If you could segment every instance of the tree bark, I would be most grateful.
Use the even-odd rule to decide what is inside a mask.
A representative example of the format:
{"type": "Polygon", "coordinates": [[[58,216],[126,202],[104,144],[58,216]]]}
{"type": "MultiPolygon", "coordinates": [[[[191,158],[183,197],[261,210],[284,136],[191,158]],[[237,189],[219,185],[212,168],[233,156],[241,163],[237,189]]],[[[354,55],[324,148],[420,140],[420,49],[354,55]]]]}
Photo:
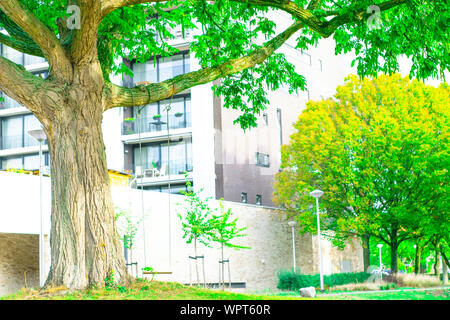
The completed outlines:
{"type": "Polygon", "coordinates": [[[414,272],[416,275],[420,273],[421,273],[421,253],[422,249],[419,242],[418,244],[417,242],[416,247],[415,259],[414,266],[414,272]]]}
{"type": "Polygon", "coordinates": [[[395,232],[392,232],[390,248],[391,248],[391,270],[392,274],[396,275],[398,272],[398,247],[399,245],[398,240],[397,231],[393,231],[395,232]]]}
{"type": "Polygon", "coordinates": [[[364,270],[367,272],[370,266],[370,235],[366,235],[364,236],[363,237],[363,256],[364,270]]]}
{"type": "Polygon", "coordinates": [[[63,286],[73,289],[84,289],[91,285],[103,286],[106,278],[114,271],[114,280],[121,284],[128,284],[130,278],[127,271],[120,241],[114,219],[114,211],[109,186],[109,180],[101,126],[103,106],[102,91],[89,91],[82,88],[72,87],[64,98],[65,104],[57,108],[45,126],[51,155],[52,205],[51,234],[50,238],[51,250],[51,269],[45,286],[63,286]]]}

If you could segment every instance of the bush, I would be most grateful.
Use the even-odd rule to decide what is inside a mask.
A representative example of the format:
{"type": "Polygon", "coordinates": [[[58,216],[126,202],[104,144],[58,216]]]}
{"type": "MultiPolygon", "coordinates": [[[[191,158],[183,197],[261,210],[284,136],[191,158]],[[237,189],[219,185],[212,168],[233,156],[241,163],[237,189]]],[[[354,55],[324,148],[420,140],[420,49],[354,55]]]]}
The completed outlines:
{"type": "Polygon", "coordinates": [[[374,282],[366,282],[368,281],[361,283],[353,283],[342,285],[336,286],[329,289],[330,292],[334,292],[359,291],[373,291],[380,290],[381,287],[389,285],[388,284],[388,283],[384,281],[374,282]]]}
{"type": "Polygon", "coordinates": [[[415,287],[422,288],[439,286],[442,284],[441,283],[437,276],[432,275],[428,275],[420,274],[422,275],[408,274],[398,274],[396,278],[396,281],[399,286],[406,287],[415,287]]]}
{"type": "MultiPolygon", "coordinates": [[[[295,273],[289,270],[282,270],[278,272],[278,279],[279,279],[277,287],[282,290],[289,290],[296,291],[301,288],[308,287],[320,287],[320,274],[308,275],[303,274],[295,273]]],[[[361,272],[357,273],[337,273],[329,275],[324,275],[324,287],[331,287],[353,283],[361,283],[367,280],[370,276],[370,274],[365,272],[361,272]]]]}

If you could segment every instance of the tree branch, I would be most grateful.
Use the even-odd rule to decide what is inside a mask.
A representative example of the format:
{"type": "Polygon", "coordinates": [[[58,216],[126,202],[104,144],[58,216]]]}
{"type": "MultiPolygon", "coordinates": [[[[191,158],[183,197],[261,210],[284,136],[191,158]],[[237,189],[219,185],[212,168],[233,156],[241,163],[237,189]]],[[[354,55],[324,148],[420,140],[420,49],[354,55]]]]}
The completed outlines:
{"type": "Polygon", "coordinates": [[[0,43],[19,51],[23,53],[35,56],[44,57],[44,55],[41,49],[34,43],[28,43],[15,39],[0,32],[0,43]]]}
{"type": "Polygon", "coordinates": [[[81,22],[80,29],[73,30],[73,36],[71,46],[71,56],[75,65],[83,65],[98,59],[97,49],[98,31],[101,20],[101,3],[97,0],[78,0],[77,4],[81,10],[80,15],[81,22]]]}
{"type": "Polygon", "coordinates": [[[0,0],[0,8],[10,19],[27,33],[31,38],[41,49],[50,65],[50,73],[54,76],[62,77],[66,79],[70,79],[72,75],[72,67],[69,59],[65,51],[52,31],[46,26],[30,11],[18,0],[0,0]]]}
{"type": "Polygon", "coordinates": [[[34,113],[39,114],[42,112],[41,108],[36,99],[36,92],[42,84],[44,80],[25,70],[25,68],[12,62],[5,58],[0,56],[0,90],[10,97],[26,107],[34,113]]]}
{"type": "Polygon", "coordinates": [[[223,77],[237,73],[262,63],[291,36],[305,25],[300,22],[296,22],[276,37],[266,43],[265,45],[246,56],[225,62],[219,65],[184,74],[173,78],[163,82],[140,87],[130,88],[121,87],[110,83],[105,90],[108,90],[107,94],[110,98],[109,104],[106,109],[117,107],[131,107],[144,105],[171,97],[175,94],[183,91],[197,85],[204,84],[223,77]]]}
{"type": "MultiPolygon", "coordinates": [[[[338,16],[338,12],[332,12],[335,17],[329,21],[325,20],[323,15],[316,15],[311,12],[320,5],[321,0],[311,0],[306,9],[292,1],[288,0],[229,0],[231,1],[275,8],[279,9],[291,14],[295,18],[301,21],[307,26],[326,39],[333,34],[337,28],[347,23],[361,21],[370,17],[373,13],[367,13],[367,6],[365,5],[338,16]]],[[[106,16],[110,12],[118,8],[135,4],[158,2],[163,2],[166,0],[104,0],[102,3],[102,17],[106,16]]],[[[381,11],[385,11],[389,9],[404,4],[410,0],[391,0],[377,5],[381,11]]]]}
{"type": "MultiPolygon", "coordinates": [[[[367,12],[367,6],[361,6],[361,8],[335,17],[323,25],[321,31],[322,33],[319,32],[322,36],[326,38],[330,36],[335,32],[337,28],[347,23],[360,21],[368,19],[372,14],[367,12]]],[[[386,11],[394,7],[407,3],[410,0],[393,0],[385,2],[376,5],[380,10],[380,12],[386,11]]]]}
{"type": "Polygon", "coordinates": [[[105,0],[101,1],[101,14],[102,18],[103,18],[111,12],[119,8],[133,5],[147,3],[161,2],[165,2],[168,0],[105,0]]]}

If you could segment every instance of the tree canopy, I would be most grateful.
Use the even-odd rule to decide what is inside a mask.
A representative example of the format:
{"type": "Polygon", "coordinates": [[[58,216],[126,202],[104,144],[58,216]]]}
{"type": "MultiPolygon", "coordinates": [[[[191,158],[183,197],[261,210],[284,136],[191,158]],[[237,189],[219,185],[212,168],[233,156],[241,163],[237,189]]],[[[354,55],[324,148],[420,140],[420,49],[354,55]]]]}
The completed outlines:
{"type": "Polygon", "coordinates": [[[411,76],[422,78],[440,75],[449,68],[449,14],[446,1],[406,0],[375,1],[371,0],[350,1],[346,0],[298,0],[294,1],[266,0],[221,0],[212,2],[204,0],[177,0],[171,1],[143,0],[4,0],[0,5],[0,26],[7,30],[8,35],[0,34],[0,42],[26,53],[47,58],[51,68],[51,77],[71,82],[73,70],[70,61],[87,62],[98,56],[105,79],[116,73],[130,74],[131,70],[118,58],[130,58],[142,63],[157,55],[170,56],[178,50],[167,44],[166,40],[174,37],[173,29],[179,25],[184,32],[198,30],[189,49],[200,62],[202,70],[168,80],[160,84],[152,84],[145,88],[127,89],[110,84],[104,89],[111,91],[110,100],[106,108],[141,105],[166,98],[191,86],[226,77],[222,83],[215,86],[215,92],[225,97],[225,108],[239,109],[242,113],[236,121],[244,128],[256,126],[256,117],[267,104],[266,88],[275,89],[285,82],[292,90],[303,89],[306,85],[304,77],[296,73],[292,64],[287,62],[283,54],[273,52],[294,33],[297,48],[305,50],[322,38],[333,37],[336,43],[336,53],[354,51],[359,75],[374,75],[378,72],[391,73],[398,71],[398,57],[404,55],[412,59],[411,76]],[[276,22],[268,12],[276,10],[286,13],[286,19],[292,18],[292,25],[283,32],[276,35],[276,22]],[[71,9],[75,4],[80,10],[71,9]],[[79,12],[78,28],[76,21],[79,12]]]}
{"type": "Polygon", "coordinates": [[[440,242],[450,226],[448,216],[450,147],[449,142],[449,111],[450,93],[448,85],[443,84],[438,88],[427,86],[417,80],[411,81],[408,77],[402,78],[398,74],[393,76],[382,75],[374,79],[360,79],[351,75],[344,86],[338,87],[334,98],[318,102],[310,101],[295,126],[297,132],[292,135],[290,143],[282,149],[282,171],[277,175],[275,187],[275,201],[296,216],[305,232],[315,230],[314,214],[308,210],[302,211],[312,200],[308,193],[317,187],[325,192],[322,205],[325,211],[322,217],[323,228],[334,231],[334,239],[338,241],[353,235],[360,236],[371,235],[387,243],[394,252],[401,242],[419,237],[440,234],[440,242]]]}

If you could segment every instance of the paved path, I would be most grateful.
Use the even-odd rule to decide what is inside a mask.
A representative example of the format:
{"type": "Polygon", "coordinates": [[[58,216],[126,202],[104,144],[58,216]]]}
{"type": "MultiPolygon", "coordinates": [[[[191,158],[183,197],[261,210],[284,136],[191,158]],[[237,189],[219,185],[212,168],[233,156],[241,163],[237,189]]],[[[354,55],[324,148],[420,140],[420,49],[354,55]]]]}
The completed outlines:
{"type": "Polygon", "coordinates": [[[419,288],[403,289],[383,290],[360,291],[344,292],[339,293],[321,294],[317,294],[316,298],[317,297],[344,295],[360,294],[369,293],[391,292],[408,291],[420,291],[435,290],[446,289],[450,289],[450,286],[441,286],[443,287],[423,288],[419,288]]]}

